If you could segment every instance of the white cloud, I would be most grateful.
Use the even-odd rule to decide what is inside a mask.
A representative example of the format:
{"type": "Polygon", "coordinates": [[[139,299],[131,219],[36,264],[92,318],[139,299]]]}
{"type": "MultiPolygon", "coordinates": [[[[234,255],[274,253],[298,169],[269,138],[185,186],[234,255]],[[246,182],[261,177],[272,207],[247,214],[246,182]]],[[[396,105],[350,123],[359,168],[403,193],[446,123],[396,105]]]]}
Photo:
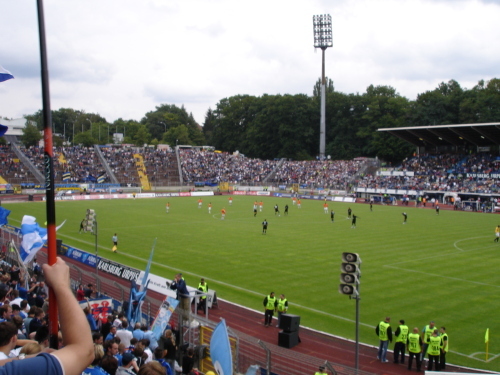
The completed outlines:
{"type": "MultiPolygon", "coordinates": [[[[335,81],[335,89],[348,93],[364,92],[368,85],[389,85],[412,100],[421,92],[434,89],[440,82],[455,79],[465,87],[471,88],[481,79],[487,80],[496,76],[500,58],[496,43],[500,36],[497,24],[500,14],[499,1],[363,0],[336,1],[316,0],[311,1],[285,0],[263,1],[202,0],[84,1],[45,0],[45,11],[52,109],[66,107],[99,113],[109,121],[122,117],[140,120],[144,114],[161,104],[183,105],[201,124],[207,110],[223,98],[239,94],[312,94],[313,85],[321,73],[321,51],[313,49],[312,15],[331,13],[333,26],[333,47],[326,50],[326,74],[335,81]]],[[[41,109],[40,65],[35,4],[17,0],[5,8],[0,30],[4,36],[9,35],[0,46],[0,64],[13,73],[17,79],[0,84],[0,116],[16,117],[41,109]]]]}

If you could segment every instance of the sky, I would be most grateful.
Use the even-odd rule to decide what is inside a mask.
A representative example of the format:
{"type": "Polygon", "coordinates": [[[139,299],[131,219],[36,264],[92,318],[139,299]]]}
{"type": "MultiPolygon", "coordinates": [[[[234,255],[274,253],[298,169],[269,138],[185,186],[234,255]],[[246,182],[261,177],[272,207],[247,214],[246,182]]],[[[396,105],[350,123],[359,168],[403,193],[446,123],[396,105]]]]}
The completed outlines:
{"type": "MultiPolygon", "coordinates": [[[[349,94],[363,93],[370,84],[393,86],[398,93],[412,100],[420,93],[436,88],[440,83],[455,79],[464,88],[470,89],[480,81],[500,77],[500,27],[500,0],[177,0],[44,0],[44,6],[51,109],[69,108],[102,115],[110,123],[119,118],[139,121],[148,112],[163,104],[182,106],[202,125],[208,108],[214,109],[221,99],[237,95],[313,94],[313,85],[321,75],[321,50],[314,48],[313,15],[331,14],[334,45],[326,50],[326,75],[333,80],[336,91],[349,94]]],[[[4,1],[0,15],[0,64],[16,77],[0,84],[0,116],[15,119],[42,109],[40,54],[36,0],[4,1]]]]}

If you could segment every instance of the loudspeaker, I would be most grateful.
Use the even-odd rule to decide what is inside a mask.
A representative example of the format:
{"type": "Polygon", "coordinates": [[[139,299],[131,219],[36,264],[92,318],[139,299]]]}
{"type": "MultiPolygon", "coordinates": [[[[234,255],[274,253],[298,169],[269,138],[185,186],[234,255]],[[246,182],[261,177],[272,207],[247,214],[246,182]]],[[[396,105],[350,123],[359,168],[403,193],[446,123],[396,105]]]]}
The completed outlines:
{"type": "Polygon", "coordinates": [[[57,254],[64,255],[65,253],[62,248],[62,242],[64,242],[60,239],[56,239],[56,250],[57,254]]]}
{"type": "Polygon", "coordinates": [[[280,318],[280,323],[279,328],[281,329],[285,332],[296,332],[299,330],[300,322],[300,316],[296,315],[288,314],[282,314],[280,318]]]}
{"type": "Polygon", "coordinates": [[[293,332],[279,332],[278,344],[280,347],[291,348],[297,345],[299,341],[299,337],[297,331],[293,332]]]}

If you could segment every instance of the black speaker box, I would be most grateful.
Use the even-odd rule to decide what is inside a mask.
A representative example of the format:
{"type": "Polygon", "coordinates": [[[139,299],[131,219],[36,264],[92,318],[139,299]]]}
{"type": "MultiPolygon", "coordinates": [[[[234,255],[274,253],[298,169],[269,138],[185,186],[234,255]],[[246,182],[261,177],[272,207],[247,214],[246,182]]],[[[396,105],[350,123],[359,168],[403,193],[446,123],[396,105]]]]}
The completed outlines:
{"type": "Polygon", "coordinates": [[[65,253],[62,248],[62,242],[64,242],[60,239],[56,239],[56,250],[57,254],[62,255],[66,254],[65,253]]]}
{"type": "Polygon", "coordinates": [[[293,332],[279,332],[278,344],[280,347],[291,348],[297,345],[299,341],[299,337],[297,331],[293,332]]]}
{"type": "Polygon", "coordinates": [[[300,316],[296,315],[286,314],[282,314],[280,319],[280,323],[279,328],[283,330],[285,332],[296,332],[299,330],[300,322],[300,316]]]}

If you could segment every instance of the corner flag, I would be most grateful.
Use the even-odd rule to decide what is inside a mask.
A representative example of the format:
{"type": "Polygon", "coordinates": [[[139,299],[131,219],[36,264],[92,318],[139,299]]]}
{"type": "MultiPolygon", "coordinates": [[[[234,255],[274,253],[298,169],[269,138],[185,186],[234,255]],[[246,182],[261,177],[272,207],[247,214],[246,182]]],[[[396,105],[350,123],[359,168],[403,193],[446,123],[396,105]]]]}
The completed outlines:
{"type": "Polygon", "coordinates": [[[485,357],[486,361],[488,360],[489,338],[489,328],[487,328],[485,335],[486,354],[485,357]]]}
{"type": "Polygon", "coordinates": [[[3,82],[10,79],[13,79],[14,77],[9,71],[5,69],[1,66],[0,67],[0,82],[3,82]]]}

